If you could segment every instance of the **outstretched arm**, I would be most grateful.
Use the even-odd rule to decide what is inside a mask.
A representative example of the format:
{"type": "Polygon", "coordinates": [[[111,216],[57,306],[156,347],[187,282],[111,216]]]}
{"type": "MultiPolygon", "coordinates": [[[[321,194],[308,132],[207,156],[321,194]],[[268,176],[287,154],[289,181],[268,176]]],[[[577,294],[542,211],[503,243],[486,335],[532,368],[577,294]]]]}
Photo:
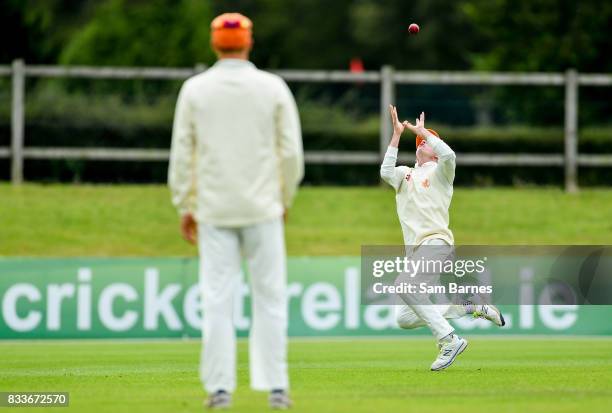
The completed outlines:
{"type": "Polygon", "coordinates": [[[405,128],[403,124],[398,119],[396,106],[389,105],[389,109],[394,131],[381,166],[380,175],[383,180],[392,186],[397,191],[403,181],[406,172],[400,168],[396,167],[398,148],[401,135],[405,128]]]}
{"type": "Polygon", "coordinates": [[[420,117],[417,118],[414,125],[407,121],[403,122],[404,127],[409,129],[414,133],[426,139],[427,143],[431,147],[438,158],[438,173],[445,178],[452,184],[454,178],[456,162],[456,156],[453,150],[442,140],[425,128],[425,116],[424,112],[421,112],[420,117]]]}

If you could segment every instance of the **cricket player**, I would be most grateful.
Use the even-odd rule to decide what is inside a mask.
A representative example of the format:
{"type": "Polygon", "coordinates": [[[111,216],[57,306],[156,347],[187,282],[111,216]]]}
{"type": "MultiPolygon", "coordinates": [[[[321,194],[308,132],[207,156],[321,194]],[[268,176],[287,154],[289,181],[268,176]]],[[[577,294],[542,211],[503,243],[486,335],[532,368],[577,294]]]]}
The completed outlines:
{"type": "Polygon", "coordinates": [[[280,77],[257,69],[248,59],[252,44],[252,21],[239,13],[227,13],[214,18],[211,25],[211,45],[219,59],[210,69],[187,80],[182,87],[177,102],[174,121],[168,180],[173,202],[181,215],[181,234],[189,242],[198,244],[200,259],[200,282],[203,307],[203,348],[201,364],[201,375],[210,408],[230,407],[232,394],[236,387],[236,343],[234,323],[234,300],[238,293],[241,276],[241,261],[245,259],[249,273],[252,310],[249,343],[250,383],[254,390],[269,392],[269,403],[272,408],[282,409],[290,407],[287,356],[288,307],[286,285],[286,257],[283,222],[304,172],[301,130],[296,104],[289,88],[280,77]]]}
{"type": "MultiPolygon", "coordinates": [[[[422,112],[414,125],[406,121],[399,122],[396,107],[390,105],[391,120],[393,125],[393,135],[383,161],[380,172],[382,179],[392,186],[396,192],[397,213],[400,221],[406,246],[416,246],[416,252],[422,246],[436,258],[443,258],[438,251],[447,251],[454,241],[452,232],[449,228],[449,208],[453,192],[453,184],[455,173],[455,153],[434,131],[425,128],[425,114],[422,112]],[[405,166],[396,166],[400,138],[405,128],[416,134],[416,163],[413,168],[405,166]]],[[[442,370],[450,366],[458,355],[467,347],[467,340],[456,335],[453,328],[447,320],[471,314],[475,317],[485,318],[499,326],[505,325],[504,317],[494,305],[478,305],[468,300],[462,305],[433,305],[426,296],[400,296],[406,304],[399,307],[397,313],[397,320],[400,327],[408,329],[424,326],[428,326],[438,341],[439,355],[430,367],[432,371],[442,370]]]]}

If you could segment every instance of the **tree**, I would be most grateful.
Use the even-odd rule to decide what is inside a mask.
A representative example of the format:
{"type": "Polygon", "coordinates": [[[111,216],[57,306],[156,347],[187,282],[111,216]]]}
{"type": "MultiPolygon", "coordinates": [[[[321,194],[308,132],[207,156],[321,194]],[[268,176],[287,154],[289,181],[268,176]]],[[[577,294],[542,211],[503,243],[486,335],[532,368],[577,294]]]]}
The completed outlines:
{"type": "Polygon", "coordinates": [[[22,58],[31,63],[57,63],[57,56],[72,36],[91,16],[96,0],[5,0],[0,3],[0,27],[2,27],[3,35],[0,40],[0,62],[9,62],[17,58],[22,58]]]}
{"type": "MultiPolygon", "coordinates": [[[[612,37],[609,30],[612,25],[612,3],[592,0],[468,0],[462,2],[461,9],[481,38],[478,49],[473,50],[471,57],[473,69],[489,71],[529,71],[562,72],[572,67],[581,72],[612,72],[612,60],[608,51],[612,49],[612,37]]],[[[497,91],[496,96],[497,105],[504,108],[509,121],[536,124],[562,124],[563,114],[562,104],[563,92],[560,88],[545,88],[539,87],[497,91]]],[[[594,104],[581,106],[580,117],[582,122],[601,122],[608,119],[611,107],[608,89],[599,88],[595,90],[581,89],[581,101],[594,104]]]]}
{"type": "Polygon", "coordinates": [[[475,69],[482,70],[529,71],[562,71],[571,68],[587,72],[608,72],[612,70],[612,61],[606,51],[612,50],[612,37],[609,32],[612,22],[612,3],[593,0],[471,0],[463,2],[462,9],[482,40],[482,47],[472,55],[472,62],[475,69]]]}
{"type": "Polygon", "coordinates": [[[210,48],[210,22],[212,18],[208,3],[200,0],[149,0],[108,0],[95,10],[94,15],[63,49],[59,59],[62,64],[124,65],[143,66],[193,66],[196,62],[212,63],[214,56],[210,48]]]}

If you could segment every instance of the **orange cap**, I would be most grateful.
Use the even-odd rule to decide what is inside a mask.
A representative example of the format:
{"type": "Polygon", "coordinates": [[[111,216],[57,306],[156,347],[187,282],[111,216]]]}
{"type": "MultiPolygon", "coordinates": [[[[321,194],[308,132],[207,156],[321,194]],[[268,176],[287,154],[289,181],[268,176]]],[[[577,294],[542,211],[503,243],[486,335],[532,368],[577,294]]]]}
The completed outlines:
{"type": "MultiPolygon", "coordinates": [[[[419,135],[417,135],[416,138],[416,148],[418,148],[422,141],[425,140],[424,138],[419,135]]],[[[427,130],[437,137],[439,137],[439,135],[435,130],[427,128],[427,130]]]]}
{"type": "Polygon", "coordinates": [[[225,13],[216,17],[211,24],[211,43],[214,48],[222,50],[237,50],[244,49],[251,46],[252,42],[252,21],[245,16],[239,13],[225,13]]]}

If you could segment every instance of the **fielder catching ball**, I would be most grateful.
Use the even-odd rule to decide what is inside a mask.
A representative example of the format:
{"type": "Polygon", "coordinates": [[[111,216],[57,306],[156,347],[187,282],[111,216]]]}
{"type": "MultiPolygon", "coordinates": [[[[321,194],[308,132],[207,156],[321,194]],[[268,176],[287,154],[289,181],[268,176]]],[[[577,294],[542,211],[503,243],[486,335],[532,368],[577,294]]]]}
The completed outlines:
{"type": "MultiPolygon", "coordinates": [[[[449,209],[453,193],[453,183],[455,175],[456,157],[454,152],[433,130],[425,128],[425,115],[423,111],[413,124],[399,121],[396,107],[390,105],[389,109],[394,132],[380,169],[381,178],[396,190],[397,213],[401,224],[405,245],[414,247],[417,252],[421,246],[429,246],[422,249],[431,252],[447,250],[454,242],[453,235],[449,227],[449,209]],[[416,135],[416,162],[414,167],[396,166],[400,138],[406,128],[416,135]]],[[[442,370],[450,366],[458,355],[462,353],[468,345],[467,341],[454,333],[454,329],[447,320],[464,316],[468,314],[489,320],[499,326],[503,326],[505,322],[501,313],[494,305],[482,305],[467,301],[461,305],[435,305],[424,295],[400,295],[406,305],[398,306],[397,319],[399,326],[406,329],[427,326],[438,341],[439,355],[430,367],[433,371],[442,370]]],[[[443,257],[428,257],[438,259],[443,257]]]]}

